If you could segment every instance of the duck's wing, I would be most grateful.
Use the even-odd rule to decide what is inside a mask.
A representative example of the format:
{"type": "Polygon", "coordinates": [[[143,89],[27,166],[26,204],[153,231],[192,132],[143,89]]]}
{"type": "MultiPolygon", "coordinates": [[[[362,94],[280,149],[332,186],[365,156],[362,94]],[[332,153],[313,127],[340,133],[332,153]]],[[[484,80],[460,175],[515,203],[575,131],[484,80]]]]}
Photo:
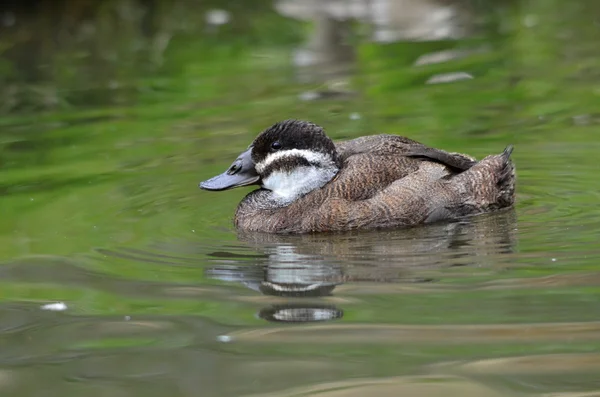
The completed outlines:
{"type": "Polygon", "coordinates": [[[432,148],[405,137],[393,135],[373,135],[336,143],[336,149],[341,160],[344,161],[352,156],[368,153],[378,155],[400,155],[410,157],[417,159],[428,160],[445,165],[457,172],[465,171],[477,163],[475,159],[463,154],[446,152],[440,149],[432,148]]]}
{"type": "Polygon", "coordinates": [[[370,154],[387,155],[401,154],[407,152],[412,145],[421,145],[421,144],[408,138],[400,136],[380,134],[382,135],[377,135],[365,136],[346,141],[335,142],[337,152],[342,161],[354,155],[370,153],[370,154]]]}
{"type": "Polygon", "coordinates": [[[450,153],[439,149],[431,148],[423,145],[421,146],[416,146],[410,149],[405,155],[409,157],[418,158],[438,162],[447,166],[457,172],[465,171],[474,166],[477,162],[475,159],[463,154],[457,153],[450,153]]]}
{"type": "MultiPolygon", "coordinates": [[[[372,197],[380,192],[396,181],[401,179],[418,170],[424,163],[418,159],[405,156],[372,153],[357,153],[347,158],[335,178],[321,190],[326,196],[343,198],[352,201],[361,201],[372,197]]],[[[435,164],[441,169],[445,169],[445,167],[435,164]]]]}
{"type": "Polygon", "coordinates": [[[317,231],[362,229],[408,225],[413,225],[457,218],[512,206],[515,198],[515,176],[514,167],[510,159],[512,148],[508,147],[502,154],[488,156],[477,163],[471,168],[449,179],[440,179],[438,173],[442,167],[438,163],[430,162],[424,163],[415,171],[396,181],[369,199],[358,201],[353,201],[342,198],[332,197],[324,202],[312,215],[302,219],[303,229],[317,231]]]}

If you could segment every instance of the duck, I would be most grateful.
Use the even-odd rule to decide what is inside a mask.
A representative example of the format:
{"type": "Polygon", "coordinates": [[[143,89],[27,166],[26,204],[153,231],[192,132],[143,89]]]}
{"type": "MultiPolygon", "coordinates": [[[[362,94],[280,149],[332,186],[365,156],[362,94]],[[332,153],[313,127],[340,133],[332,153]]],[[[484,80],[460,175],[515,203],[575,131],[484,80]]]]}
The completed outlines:
{"type": "Polygon", "coordinates": [[[234,217],[234,226],[238,231],[283,234],[296,234],[409,227],[444,221],[450,221],[512,207],[515,201],[515,167],[510,157],[514,147],[510,144],[499,154],[489,155],[478,161],[473,156],[436,149],[403,136],[388,134],[368,135],[349,140],[336,142],[329,138],[322,127],[309,121],[291,119],[278,122],[262,131],[236,159],[226,171],[198,184],[201,189],[209,191],[223,191],[239,187],[257,185],[256,189],[247,194],[238,205],[234,217]]]}

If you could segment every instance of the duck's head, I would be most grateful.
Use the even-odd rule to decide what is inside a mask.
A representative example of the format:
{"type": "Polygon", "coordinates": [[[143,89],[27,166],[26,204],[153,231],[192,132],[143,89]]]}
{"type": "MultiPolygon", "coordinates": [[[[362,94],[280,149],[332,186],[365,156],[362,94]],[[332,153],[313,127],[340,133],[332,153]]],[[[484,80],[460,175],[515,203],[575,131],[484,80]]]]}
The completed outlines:
{"type": "Polygon", "coordinates": [[[335,176],[339,169],[339,163],[334,143],[327,136],[321,127],[310,122],[295,120],[287,120],[275,124],[259,134],[247,150],[240,154],[226,172],[200,183],[200,188],[215,191],[256,184],[272,192],[273,198],[283,203],[288,203],[315,189],[322,187],[335,176]]]}

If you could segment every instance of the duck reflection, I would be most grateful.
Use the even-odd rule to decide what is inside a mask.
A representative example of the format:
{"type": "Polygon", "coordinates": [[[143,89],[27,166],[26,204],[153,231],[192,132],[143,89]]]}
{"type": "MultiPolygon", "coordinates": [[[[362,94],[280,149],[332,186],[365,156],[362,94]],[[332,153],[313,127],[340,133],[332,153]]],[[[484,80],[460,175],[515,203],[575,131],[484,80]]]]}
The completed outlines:
{"type": "MultiPolygon", "coordinates": [[[[513,209],[504,212],[479,216],[452,223],[443,223],[406,229],[328,234],[282,235],[240,232],[237,238],[262,254],[256,257],[254,264],[240,264],[234,260],[227,260],[221,252],[218,260],[220,264],[207,269],[207,276],[224,281],[237,282],[265,295],[294,298],[331,296],[337,286],[344,283],[391,283],[432,281],[421,275],[424,270],[439,269],[457,266],[491,267],[508,260],[516,245],[516,216],[513,209]]],[[[296,300],[293,305],[269,307],[261,310],[258,317],[271,321],[303,322],[332,320],[342,317],[342,311],[332,306],[315,305],[313,301],[304,303],[296,300]]]]}
{"type": "Polygon", "coordinates": [[[303,323],[310,322],[317,322],[335,320],[343,317],[343,311],[340,309],[332,305],[302,304],[287,304],[285,305],[276,305],[262,309],[258,314],[259,317],[271,322],[303,323]]]}
{"type": "Polygon", "coordinates": [[[343,275],[341,266],[336,262],[317,254],[299,252],[298,247],[284,241],[266,241],[257,249],[268,253],[267,260],[254,266],[240,265],[223,265],[211,267],[207,271],[207,276],[224,281],[238,282],[253,290],[258,291],[266,295],[289,297],[314,297],[330,295],[335,286],[343,282],[343,275]]]}

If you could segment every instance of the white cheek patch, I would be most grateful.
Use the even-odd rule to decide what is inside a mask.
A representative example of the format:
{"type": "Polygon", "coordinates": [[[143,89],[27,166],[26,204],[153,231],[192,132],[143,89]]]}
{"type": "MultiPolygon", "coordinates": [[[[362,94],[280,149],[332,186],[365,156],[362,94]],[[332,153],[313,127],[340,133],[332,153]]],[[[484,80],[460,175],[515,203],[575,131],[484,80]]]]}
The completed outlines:
{"type": "Polygon", "coordinates": [[[280,159],[290,157],[300,157],[305,159],[311,163],[316,163],[326,167],[334,167],[335,165],[332,159],[329,155],[309,150],[299,149],[292,149],[290,150],[283,150],[269,154],[263,161],[255,165],[256,171],[260,174],[272,163],[280,159]]]}
{"type": "Polygon", "coordinates": [[[319,168],[312,166],[307,167],[305,166],[296,168],[290,172],[279,171],[275,171],[262,181],[262,187],[272,191],[276,199],[282,203],[289,203],[308,193],[313,190],[321,187],[331,180],[337,173],[337,168],[319,168]]]}

